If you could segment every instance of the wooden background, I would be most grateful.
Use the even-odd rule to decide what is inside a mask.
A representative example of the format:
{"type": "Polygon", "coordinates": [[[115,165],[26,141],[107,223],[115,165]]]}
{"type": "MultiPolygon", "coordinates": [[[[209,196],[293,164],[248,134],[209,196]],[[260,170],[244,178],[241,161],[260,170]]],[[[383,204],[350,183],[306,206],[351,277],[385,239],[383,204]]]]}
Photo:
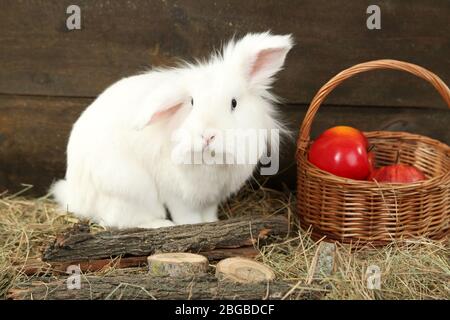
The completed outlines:
{"type": "MultiPolygon", "coordinates": [[[[112,82],[150,67],[171,64],[176,58],[189,59],[205,56],[234,34],[271,30],[275,33],[292,33],[297,44],[288,57],[286,68],[280,75],[274,91],[287,100],[281,107],[293,130],[297,131],[308,104],[317,90],[338,71],[357,63],[374,59],[387,58],[403,60],[419,64],[435,72],[446,82],[450,84],[450,0],[381,1],[350,0],[283,0],[214,1],[204,0],[166,1],[146,0],[125,1],[91,0],[0,0],[0,190],[19,191],[22,183],[33,184],[33,194],[43,194],[54,179],[63,177],[65,168],[65,148],[71,126],[84,108],[112,82]],[[82,30],[69,31],[66,27],[66,8],[74,3],[80,6],[82,15],[82,30]],[[382,30],[366,29],[366,7],[376,3],[381,7],[382,30]]],[[[365,130],[389,129],[416,132],[450,143],[450,112],[433,88],[424,81],[396,71],[376,71],[358,76],[342,85],[329,97],[319,113],[314,126],[313,135],[334,124],[350,124],[365,130]]],[[[274,182],[294,186],[294,142],[283,151],[282,166],[283,172],[274,182]]]]}

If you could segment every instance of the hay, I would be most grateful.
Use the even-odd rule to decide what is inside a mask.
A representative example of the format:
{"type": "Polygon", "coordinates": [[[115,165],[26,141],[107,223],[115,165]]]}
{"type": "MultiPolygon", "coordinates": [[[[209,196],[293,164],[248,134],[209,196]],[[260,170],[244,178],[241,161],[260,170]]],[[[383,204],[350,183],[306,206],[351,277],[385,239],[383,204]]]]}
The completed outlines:
{"type": "MultiPolygon", "coordinates": [[[[437,242],[423,240],[412,242],[406,246],[399,247],[395,244],[379,249],[361,249],[357,251],[348,246],[337,246],[335,261],[335,272],[321,280],[330,287],[330,292],[326,295],[326,299],[450,299],[450,270],[448,242],[437,242]],[[372,290],[367,287],[366,270],[371,265],[377,265],[381,271],[381,290],[372,290]]],[[[54,203],[46,197],[35,199],[27,199],[17,195],[9,196],[0,194],[0,298],[5,298],[7,290],[23,282],[32,281],[33,276],[23,275],[23,267],[27,262],[40,256],[41,251],[45,245],[52,241],[55,235],[79,221],[71,215],[57,210],[54,203]]],[[[293,214],[295,206],[295,198],[291,193],[272,190],[260,185],[253,183],[248,185],[239,193],[221,207],[221,214],[223,218],[241,215],[262,214],[283,214],[289,217],[292,226],[291,237],[283,242],[264,247],[258,259],[273,269],[278,278],[296,281],[300,284],[304,283],[310,271],[312,260],[318,247],[317,243],[310,239],[307,232],[299,231],[296,227],[296,220],[293,214]]],[[[134,272],[145,272],[145,268],[135,268],[123,270],[116,269],[112,266],[96,274],[120,274],[134,272]]],[[[100,226],[92,225],[94,229],[102,230],[100,226]]]]}

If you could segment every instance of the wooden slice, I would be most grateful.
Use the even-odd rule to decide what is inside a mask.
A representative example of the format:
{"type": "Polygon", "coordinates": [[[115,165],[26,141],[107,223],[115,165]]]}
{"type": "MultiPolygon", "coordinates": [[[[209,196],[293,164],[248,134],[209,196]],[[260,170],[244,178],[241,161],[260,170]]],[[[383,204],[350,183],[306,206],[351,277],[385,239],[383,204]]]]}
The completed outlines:
{"type": "Polygon", "coordinates": [[[201,255],[189,253],[163,253],[159,254],[155,254],[147,258],[150,273],[154,276],[164,276],[183,277],[207,272],[209,264],[207,258],[201,255]]]}
{"type": "Polygon", "coordinates": [[[275,279],[275,275],[273,271],[268,267],[261,263],[251,260],[245,258],[237,257],[233,257],[222,260],[217,264],[216,269],[216,277],[220,280],[228,280],[241,283],[254,283],[271,281],[275,279]]]}

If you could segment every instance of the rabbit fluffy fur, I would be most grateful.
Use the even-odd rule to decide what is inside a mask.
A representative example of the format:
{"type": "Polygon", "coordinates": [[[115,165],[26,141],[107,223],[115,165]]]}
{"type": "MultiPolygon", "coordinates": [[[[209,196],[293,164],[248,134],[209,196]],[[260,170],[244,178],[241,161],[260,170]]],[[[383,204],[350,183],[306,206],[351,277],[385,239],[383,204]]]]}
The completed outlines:
{"type": "MultiPolygon", "coordinates": [[[[287,54],[294,44],[290,35],[274,35],[267,33],[249,34],[237,41],[231,40],[220,53],[215,52],[207,62],[186,63],[176,68],[157,69],[120,80],[109,87],[85,110],[73,126],[67,148],[67,169],[65,179],[57,181],[51,188],[51,192],[61,207],[83,218],[89,218],[104,226],[122,228],[138,227],[151,228],[216,221],[219,203],[240,189],[253,173],[257,164],[184,164],[173,160],[182,159],[190,152],[202,152],[206,145],[209,150],[215,150],[215,144],[219,145],[221,132],[231,129],[283,129],[273,105],[276,99],[269,91],[275,75],[282,68],[287,54]],[[170,212],[171,220],[166,217],[166,208],[170,212]]],[[[265,150],[258,150],[259,157],[265,150]]]]}

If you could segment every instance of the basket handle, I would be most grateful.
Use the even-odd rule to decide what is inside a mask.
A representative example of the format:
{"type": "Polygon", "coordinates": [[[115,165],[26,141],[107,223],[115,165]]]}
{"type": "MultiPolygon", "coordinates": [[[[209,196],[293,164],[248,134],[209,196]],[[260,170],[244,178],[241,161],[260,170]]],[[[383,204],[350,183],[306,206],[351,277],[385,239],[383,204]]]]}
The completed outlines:
{"type": "Polygon", "coordinates": [[[302,123],[298,140],[297,145],[306,147],[306,145],[309,141],[312,122],[320,106],[329,93],[345,80],[357,74],[371,70],[382,69],[394,69],[408,72],[428,81],[432,84],[439,93],[450,108],[450,91],[447,85],[435,74],[420,66],[413,64],[396,60],[384,59],[361,63],[353,66],[340,72],[332,78],[323,86],[320,89],[314,97],[309,107],[302,123]]]}

